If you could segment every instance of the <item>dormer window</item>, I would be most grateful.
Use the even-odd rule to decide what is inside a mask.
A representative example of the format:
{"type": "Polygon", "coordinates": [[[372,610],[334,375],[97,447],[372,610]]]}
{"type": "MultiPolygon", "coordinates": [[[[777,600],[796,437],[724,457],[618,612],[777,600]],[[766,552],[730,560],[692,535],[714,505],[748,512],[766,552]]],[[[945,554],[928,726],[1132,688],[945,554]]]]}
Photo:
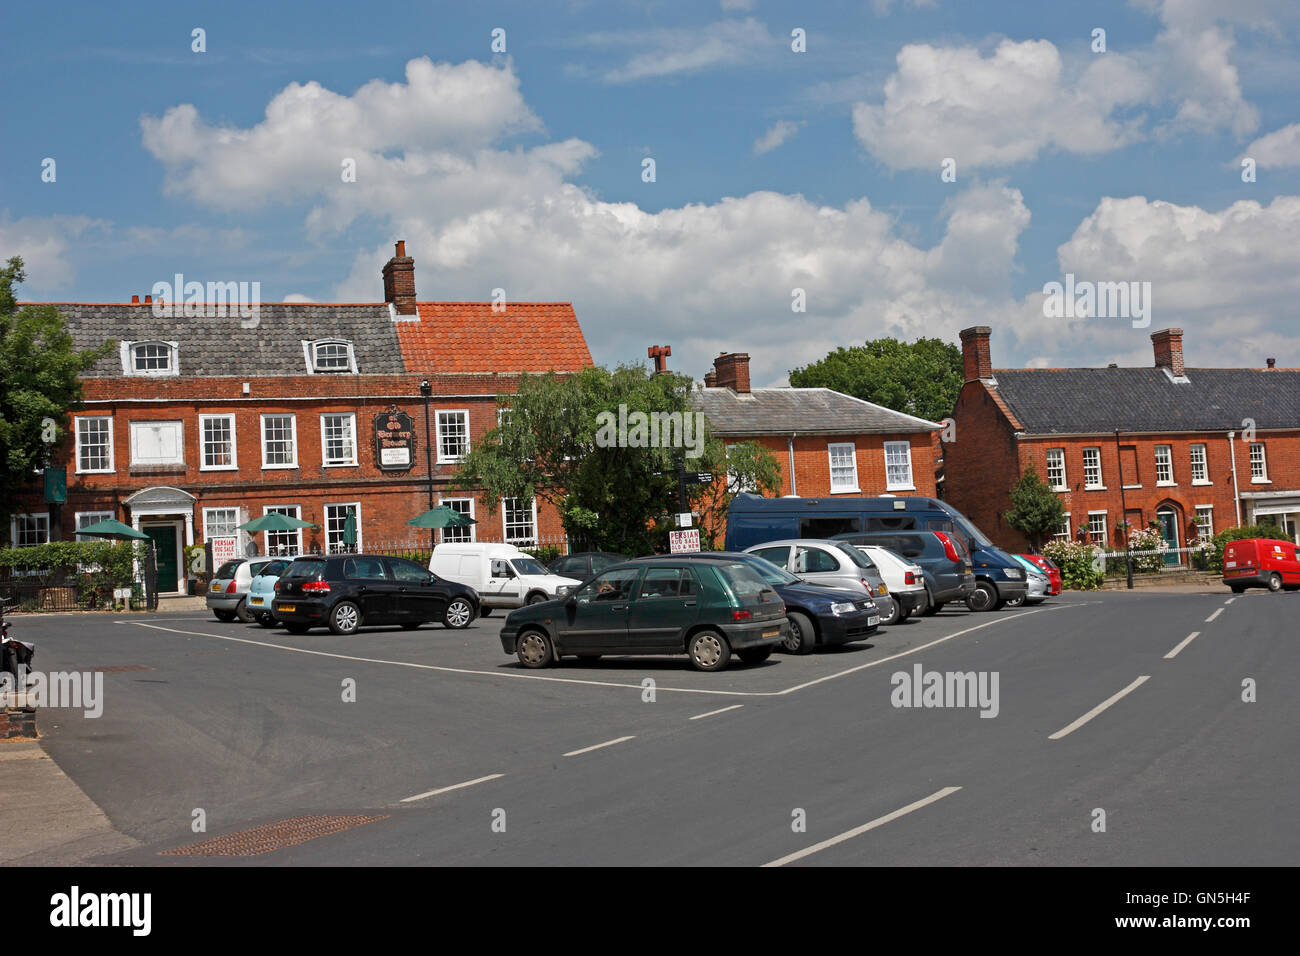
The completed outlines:
{"type": "Polygon", "coordinates": [[[352,343],[341,340],[320,340],[310,342],[304,341],[303,346],[309,372],[313,374],[346,373],[358,373],[352,343]]]}
{"type": "Polygon", "coordinates": [[[124,342],[121,346],[121,355],[125,374],[133,376],[169,376],[179,374],[178,349],[178,342],[148,341],[150,342],[124,342]]]}

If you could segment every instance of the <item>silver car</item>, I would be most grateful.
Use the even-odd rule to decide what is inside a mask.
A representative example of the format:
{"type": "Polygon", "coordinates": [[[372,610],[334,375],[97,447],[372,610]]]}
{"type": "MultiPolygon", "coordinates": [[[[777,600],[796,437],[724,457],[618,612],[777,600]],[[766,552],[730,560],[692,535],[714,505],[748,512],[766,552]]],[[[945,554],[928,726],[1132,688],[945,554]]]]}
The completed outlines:
{"type": "Polygon", "coordinates": [[[824,539],[787,539],[762,543],[746,549],[747,553],[756,554],[810,583],[846,588],[872,597],[879,608],[882,623],[897,618],[897,605],[874,562],[864,553],[847,542],[824,539]]]}
{"type": "Polygon", "coordinates": [[[254,559],[238,559],[225,562],[215,573],[206,596],[206,604],[218,620],[228,622],[238,619],[246,623],[254,620],[248,613],[245,602],[252,580],[273,558],[263,557],[254,559]]]}

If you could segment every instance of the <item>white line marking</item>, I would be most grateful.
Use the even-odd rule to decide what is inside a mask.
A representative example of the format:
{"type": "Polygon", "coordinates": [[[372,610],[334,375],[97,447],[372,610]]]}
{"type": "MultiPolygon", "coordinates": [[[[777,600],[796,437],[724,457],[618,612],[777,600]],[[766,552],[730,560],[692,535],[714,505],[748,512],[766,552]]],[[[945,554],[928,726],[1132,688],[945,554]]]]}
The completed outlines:
{"type": "Polygon", "coordinates": [[[690,717],[689,720],[697,720],[709,717],[733,710],[742,708],[744,704],[737,704],[690,717]]]}
{"type": "Polygon", "coordinates": [[[1205,623],[1211,623],[1223,613],[1223,608],[1218,608],[1206,619],[1205,623]]]}
{"type": "Polygon", "coordinates": [[[471,786],[503,777],[505,775],[497,773],[457,784],[429,791],[402,799],[400,803],[408,803],[421,800],[426,798],[471,786]]]}
{"type": "Polygon", "coordinates": [[[618,744],[635,738],[635,735],[630,735],[617,738],[598,744],[563,754],[564,757],[570,757],[575,756],[618,744]]]}
{"type": "Polygon", "coordinates": [[[1149,679],[1149,674],[1138,678],[1125,688],[1064,728],[1049,736],[1053,740],[1060,739],[1082,726],[1109,707],[1134,690],[1149,679]]]}
{"type": "Polygon", "coordinates": [[[1234,597],[1225,601],[1225,606],[1230,605],[1237,599],[1234,597]]]}
{"type": "Polygon", "coordinates": [[[961,787],[947,787],[929,796],[851,830],[809,847],[762,865],[765,867],[779,867],[806,857],[825,849],[851,839],[937,801],[962,789],[961,787]]]}
{"type": "Polygon", "coordinates": [[[1172,659],[1187,645],[1193,640],[1200,635],[1200,632],[1193,632],[1165,655],[1165,659],[1172,659]]]}

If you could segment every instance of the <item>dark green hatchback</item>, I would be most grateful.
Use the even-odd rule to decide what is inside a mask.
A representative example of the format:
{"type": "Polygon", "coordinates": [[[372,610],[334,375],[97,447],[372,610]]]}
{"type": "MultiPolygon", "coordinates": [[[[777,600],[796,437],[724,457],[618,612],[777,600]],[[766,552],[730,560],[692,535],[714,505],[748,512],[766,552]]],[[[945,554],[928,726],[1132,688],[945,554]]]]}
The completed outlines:
{"type": "Polygon", "coordinates": [[[632,560],[610,567],[564,597],[514,610],[505,618],[500,635],[504,652],[516,655],[525,668],[552,666],[567,654],[592,662],[604,655],[686,655],[698,670],[717,671],[726,667],[734,651],[745,664],[761,664],[788,635],[789,627],[782,598],[760,577],[744,563],[698,560],[685,555],[678,559],[632,560]]]}

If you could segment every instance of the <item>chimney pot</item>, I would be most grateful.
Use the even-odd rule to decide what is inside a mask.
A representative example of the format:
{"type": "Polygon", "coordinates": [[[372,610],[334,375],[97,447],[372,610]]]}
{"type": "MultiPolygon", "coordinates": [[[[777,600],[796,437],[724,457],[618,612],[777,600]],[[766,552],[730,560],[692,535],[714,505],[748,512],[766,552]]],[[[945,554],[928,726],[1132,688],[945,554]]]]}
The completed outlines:
{"type": "Polygon", "coordinates": [[[1266,359],[1267,368],[1271,370],[1275,369],[1276,365],[1276,359],[1272,357],[1266,359]]]}
{"type": "Polygon", "coordinates": [[[704,386],[711,388],[717,386],[717,375],[713,369],[704,374],[704,386]]]}
{"type": "Polygon", "coordinates": [[[397,314],[402,315],[417,315],[416,296],[413,259],[406,256],[405,241],[400,239],[395,246],[396,255],[383,267],[382,274],[384,285],[385,302],[392,303],[397,314]]]}
{"type": "Polygon", "coordinates": [[[140,300],[138,295],[132,295],[131,304],[134,305],[140,305],[140,300]]]}
{"type": "Polygon", "coordinates": [[[396,241],[395,254],[397,258],[406,258],[405,241],[403,240],[396,241]]]}
{"type": "Polygon", "coordinates": [[[146,294],[144,301],[144,305],[152,305],[152,298],[151,294],[146,294]]]}
{"type": "Polygon", "coordinates": [[[1185,373],[1182,338],[1184,330],[1177,328],[1169,328],[1152,333],[1150,337],[1153,343],[1155,364],[1156,368],[1166,368],[1175,377],[1182,377],[1185,373]]]}
{"type": "Polygon", "coordinates": [[[654,345],[648,348],[648,356],[654,360],[656,366],[655,370],[656,374],[661,374],[667,371],[666,364],[666,358],[671,355],[671,346],[654,345]]]}
{"type": "Polygon", "coordinates": [[[731,353],[722,352],[714,362],[716,386],[730,388],[739,393],[746,394],[750,393],[749,361],[750,357],[747,352],[731,353]]]}
{"type": "Polygon", "coordinates": [[[965,329],[959,333],[962,347],[965,382],[992,378],[991,352],[990,348],[991,328],[986,326],[978,326],[965,329]]]}

